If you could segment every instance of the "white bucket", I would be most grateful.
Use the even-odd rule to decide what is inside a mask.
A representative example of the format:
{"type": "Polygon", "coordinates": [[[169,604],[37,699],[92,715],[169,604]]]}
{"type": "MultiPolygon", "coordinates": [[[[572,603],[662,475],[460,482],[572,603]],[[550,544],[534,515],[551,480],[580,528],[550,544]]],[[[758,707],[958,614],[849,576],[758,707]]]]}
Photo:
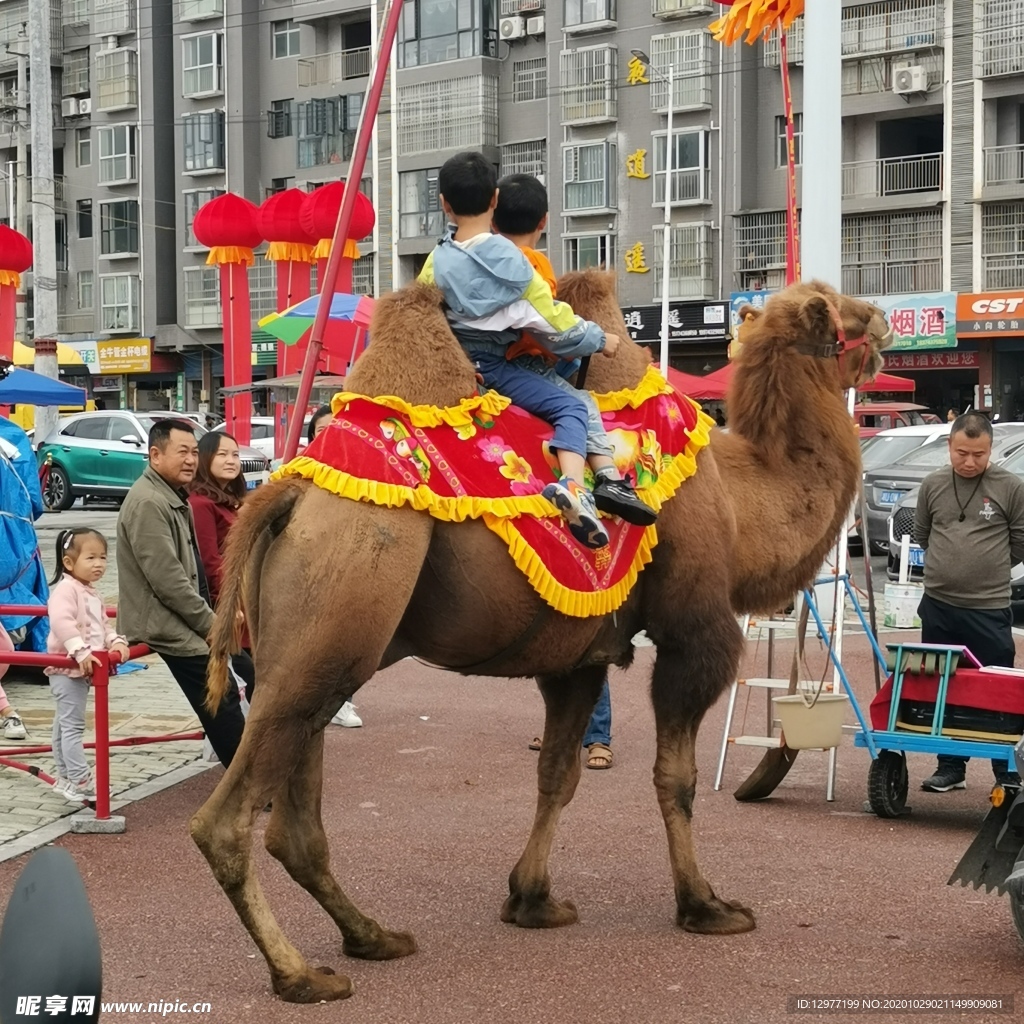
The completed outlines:
{"type": "Polygon", "coordinates": [[[919,584],[907,583],[908,584],[888,583],[884,587],[883,624],[886,628],[909,629],[920,629],[921,622],[917,612],[923,593],[923,586],[919,584]]]}
{"type": "Polygon", "coordinates": [[[811,708],[806,705],[804,696],[797,694],[774,697],[772,701],[781,724],[786,745],[793,749],[826,749],[839,746],[842,736],[842,726],[849,700],[847,695],[822,692],[811,708]]]}

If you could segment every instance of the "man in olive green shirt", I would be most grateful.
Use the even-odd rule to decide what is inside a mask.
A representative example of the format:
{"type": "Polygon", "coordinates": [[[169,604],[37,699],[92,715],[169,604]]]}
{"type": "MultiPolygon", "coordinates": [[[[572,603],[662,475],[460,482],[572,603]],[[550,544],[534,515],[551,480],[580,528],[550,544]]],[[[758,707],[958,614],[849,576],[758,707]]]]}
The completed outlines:
{"type": "MultiPolygon", "coordinates": [[[[1024,557],[1024,480],[991,463],[992,427],[985,415],[971,411],[955,419],[949,438],[950,466],[931,473],[921,485],[915,514],[914,541],[927,550],[924,577],[924,594],[919,608],[923,643],[964,645],[985,665],[1013,667],[1015,652],[1010,604],[1010,568],[1024,557]]],[[[942,792],[965,787],[966,758],[940,754],[936,772],[921,784],[926,791],[942,792]]],[[[998,782],[1021,784],[1005,761],[991,762],[998,782]]]]}

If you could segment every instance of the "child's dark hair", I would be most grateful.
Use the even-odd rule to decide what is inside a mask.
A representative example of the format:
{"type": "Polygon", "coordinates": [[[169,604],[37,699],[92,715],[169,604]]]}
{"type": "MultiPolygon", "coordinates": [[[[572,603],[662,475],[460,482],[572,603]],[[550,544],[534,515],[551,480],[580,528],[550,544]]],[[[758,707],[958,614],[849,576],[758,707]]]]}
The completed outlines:
{"type": "Polygon", "coordinates": [[[453,156],[443,164],[438,173],[438,190],[450,207],[456,216],[473,216],[486,213],[492,201],[497,185],[496,168],[480,152],[465,152],[453,156]]]}
{"type": "Polygon", "coordinates": [[[320,406],[313,414],[309,422],[307,430],[307,443],[312,443],[315,436],[316,425],[324,417],[331,417],[333,413],[331,406],[326,404],[320,406]]]}
{"type": "Polygon", "coordinates": [[[520,173],[506,176],[498,182],[498,202],[493,215],[493,226],[502,234],[514,236],[526,235],[535,232],[548,212],[548,199],[545,186],[534,176],[520,173]]]}
{"type": "Polygon", "coordinates": [[[108,545],[105,537],[97,530],[87,527],[76,527],[58,532],[56,540],[56,567],[54,576],[49,582],[50,586],[56,585],[66,571],[63,564],[63,558],[68,555],[74,556],[78,554],[80,539],[88,535],[94,536],[100,540],[106,550],[108,545]]]}

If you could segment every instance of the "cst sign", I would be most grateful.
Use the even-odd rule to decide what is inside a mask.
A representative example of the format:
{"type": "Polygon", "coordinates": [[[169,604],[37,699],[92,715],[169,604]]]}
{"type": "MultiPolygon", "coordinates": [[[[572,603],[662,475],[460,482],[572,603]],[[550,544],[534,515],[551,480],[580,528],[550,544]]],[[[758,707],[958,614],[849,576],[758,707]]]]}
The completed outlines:
{"type": "MultiPolygon", "coordinates": [[[[971,310],[975,315],[988,314],[1016,314],[1024,304],[1024,295],[1014,295],[1002,297],[980,297],[971,303],[971,310]]],[[[1020,311],[1024,316],[1024,310],[1020,311]]]]}
{"type": "Polygon", "coordinates": [[[1009,336],[1014,337],[1024,336],[1024,292],[1003,292],[998,293],[962,294],[957,297],[956,329],[958,337],[1009,336]]]}

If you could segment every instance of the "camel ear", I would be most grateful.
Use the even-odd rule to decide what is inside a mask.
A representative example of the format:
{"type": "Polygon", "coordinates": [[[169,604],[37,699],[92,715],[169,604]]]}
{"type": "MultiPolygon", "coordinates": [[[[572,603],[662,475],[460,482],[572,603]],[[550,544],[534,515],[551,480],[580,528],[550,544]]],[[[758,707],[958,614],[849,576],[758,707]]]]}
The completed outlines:
{"type": "Polygon", "coordinates": [[[833,327],[832,317],[826,299],[819,295],[813,295],[804,302],[800,309],[800,318],[809,335],[816,339],[831,335],[833,327]]]}
{"type": "Polygon", "coordinates": [[[744,323],[749,319],[757,319],[763,315],[763,308],[759,309],[749,304],[742,306],[738,312],[739,322],[744,323]]]}

